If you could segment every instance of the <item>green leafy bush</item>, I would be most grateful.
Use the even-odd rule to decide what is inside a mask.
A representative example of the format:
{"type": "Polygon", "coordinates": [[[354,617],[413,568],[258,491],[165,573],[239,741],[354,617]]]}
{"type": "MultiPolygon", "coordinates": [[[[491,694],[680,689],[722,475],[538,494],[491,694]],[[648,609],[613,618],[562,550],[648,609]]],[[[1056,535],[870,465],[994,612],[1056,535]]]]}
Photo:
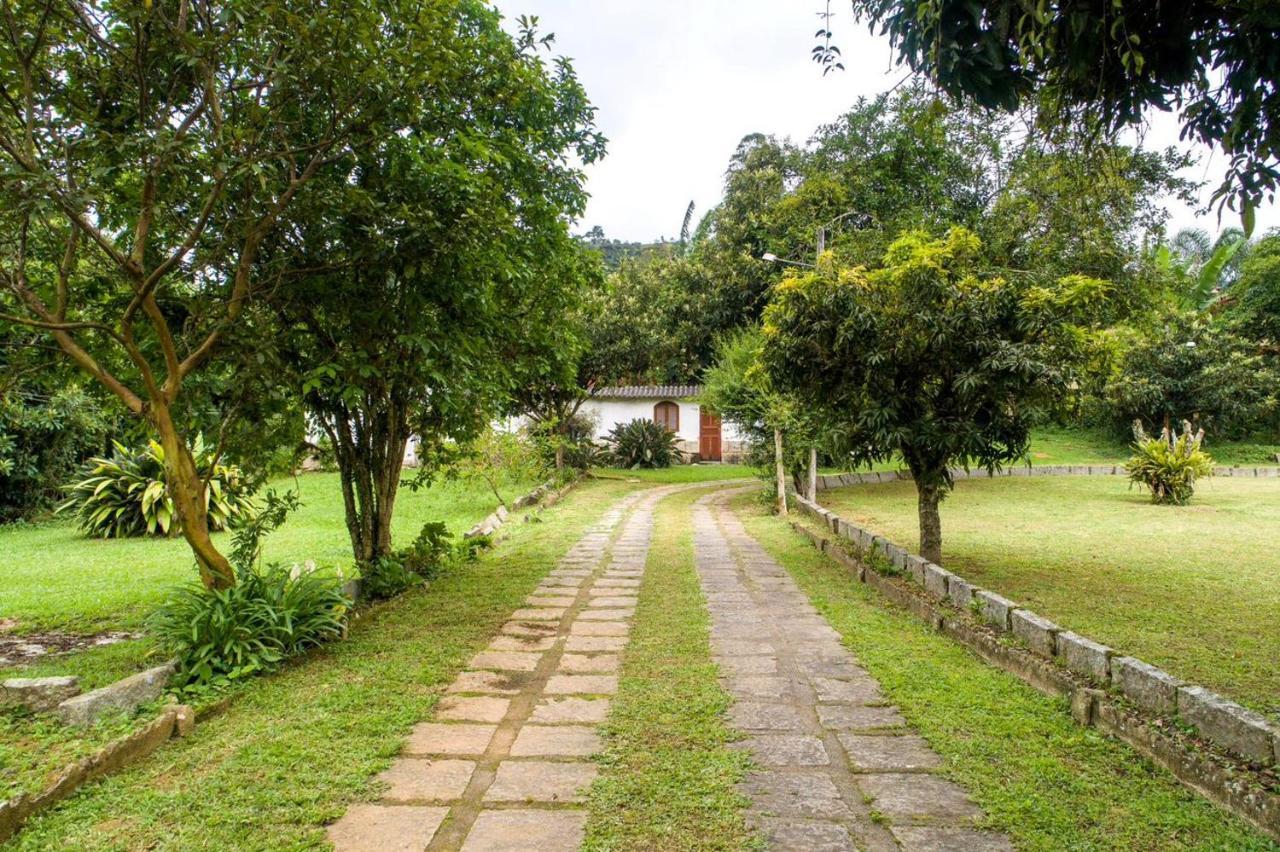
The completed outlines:
{"type": "Polygon", "coordinates": [[[620,467],[629,468],[664,468],[681,461],[682,455],[678,448],[676,434],[654,420],[636,419],[626,423],[617,425],[606,438],[611,447],[614,462],[620,467]]]}
{"type": "Polygon", "coordinates": [[[30,385],[18,384],[0,393],[0,523],[27,518],[54,505],[61,495],[60,487],[86,458],[101,449],[112,424],[96,399],[73,383],[50,391],[42,384],[30,385]]]}
{"type": "Polygon", "coordinates": [[[223,590],[210,590],[197,583],[178,588],[151,619],[150,626],[162,650],[178,659],[177,687],[183,688],[217,687],[277,667],[287,658],[342,635],[350,601],[340,591],[340,577],[319,576],[312,567],[270,565],[261,569],[241,569],[236,586],[223,590]]]}
{"type": "Polygon", "coordinates": [[[445,524],[437,522],[426,523],[410,547],[372,561],[361,563],[358,567],[362,581],[362,596],[374,600],[391,598],[411,587],[436,577],[446,563],[456,556],[470,559],[475,552],[465,545],[455,546],[445,524]]]}
{"type": "Polygon", "coordinates": [[[545,466],[554,467],[558,449],[561,453],[564,467],[576,471],[586,471],[593,467],[606,466],[610,460],[609,451],[595,440],[595,425],[590,418],[580,413],[570,417],[561,429],[557,429],[548,424],[538,423],[530,431],[545,466]]]}
{"type": "Polygon", "coordinates": [[[1204,434],[1203,429],[1193,435],[1190,423],[1184,421],[1182,434],[1176,436],[1166,427],[1159,438],[1148,437],[1139,421],[1134,421],[1134,454],[1124,465],[1131,482],[1151,490],[1153,503],[1183,505],[1191,500],[1197,478],[1212,474],[1213,459],[1200,449],[1204,434]]]}
{"type": "MultiPolygon", "coordinates": [[[[143,452],[133,453],[117,442],[112,458],[94,457],[87,462],[79,480],[67,486],[68,498],[57,511],[75,510],[81,528],[89,535],[100,538],[116,538],[175,534],[181,530],[165,483],[164,450],[153,440],[143,452]]],[[[208,483],[208,522],[211,530],[218,531],[238,526],[252,513],[253,507],[238,468],[214,464],[213,451],[206,450],[202,437],[198,436],[192,450],[199,473],[208,483]]]]}

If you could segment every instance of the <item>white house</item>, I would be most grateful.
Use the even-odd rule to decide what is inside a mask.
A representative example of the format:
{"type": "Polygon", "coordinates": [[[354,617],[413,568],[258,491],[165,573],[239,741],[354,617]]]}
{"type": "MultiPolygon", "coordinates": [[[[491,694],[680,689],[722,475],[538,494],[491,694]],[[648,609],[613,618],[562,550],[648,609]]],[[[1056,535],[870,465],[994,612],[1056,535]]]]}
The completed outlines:
{"type": "Polygon", "coordinates": [[[720,417],[703,409],[697,401],[701,385],[641,385],[603,388],[582,406],[581,412],[595,423],[597,439],[603,440],[616,426],[637,419],[653,420],[664,425],[678,436],[680,449],[689,461],[738,461],[745,449],[744,439],[730,423],[722,423],[720,417]]]}

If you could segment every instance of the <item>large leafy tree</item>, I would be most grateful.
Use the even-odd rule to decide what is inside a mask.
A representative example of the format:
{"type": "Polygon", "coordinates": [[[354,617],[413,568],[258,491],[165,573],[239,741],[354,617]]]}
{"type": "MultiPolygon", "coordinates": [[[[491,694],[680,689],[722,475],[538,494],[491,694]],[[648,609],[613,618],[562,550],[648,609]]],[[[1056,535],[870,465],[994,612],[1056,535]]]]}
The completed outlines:
{"type": "Polygon", "coordinates": [[[0,24],[0,310],[10,321],[43,330],[62,352],[154,430],[163,446],[171,497],[205,585],[219,588],[236,582],[231,566],[209,537],[205,490],[189,448],[191,437],[181,426],[189,383],[212,363],[241,355],[254,341],[243,336],[264,285],[260,251],[289,209],[328,166],[402,129],[396,122],[404,102],[430,96],[432,78],[442,62],[467,60],[453,48],[461,37],[452,2],[277,0],[37,0],[2,5],[0,24]]]}
{"type": "Polygon", "coordinates": [[[1030,101],[1044,108],[1044,115],[1059,121],[1085,120],[1110,131],[1141,123],[1150,109],[1180,109],[1184,136],[1218,147],[1229,157],[1228,177],[1220,192],[1246,213],[1264,197],[1272,197],[1280,180],[1280,51],[1280,7],[1271,0],[1177,0],[1173,2],[1114,2],[1110,0],[1061,0],[1033,3],[1024,0],[852,0],[855,15],[889,36],[900,60],[924,74],[949,95],[969,98],[984,106],[1011,111],[1030,101]]]}
{"type": "Polygon", "coordinates": [[[481,2],[462,2],[451,9],[449,49],[431,58],[436,67],[424,89],[397,116],[401,130],[324,167],[308,197],[295,206],[262,259],[267,272],[281,270],[269,303],[277,310],[280,356],[302,389],[308,412],[331,440],[341,479],[347,524],[356,560],[375,560],[392,550],[392,518],[407,444],[413,438],[428,476],[447,445],[473,437],[508,407],[511,396],[535,376],[558,370],[562,346],[571,346],[561,319],[575,310],[595,267],[567,226],[586,204],[580,165],[601,156],[604,142],[594,128],[594,113],[569,62],[557,60],[549,68],[537,52],[548,43],[524,24],[517,38],[505,33],[498,13],[481,2]]]}
{"type": "Polygon", "coordinates": [[[939,562],[942,543],[938,504],[952,486],[951,466],[968,464],[993,469],[1022,458],[1027,451],[1029,428],[1068,381],[1057,339],[1065,306],[1096,299],[1104,283],[1075,277],[1054,288],[1033,286],[1024,279],[983,275],[980,240],[966,229],[953,229],[941,240],[921,232],[908,232],[890,246],[879,268],[833,268],[825,264],[815,272],[785,279],[765,313],[763,362],[775,387],[796,397],[822,419],[851,464],[882,462],[899,455],[913,474],[918,494],[921,556],[939,562]]]}

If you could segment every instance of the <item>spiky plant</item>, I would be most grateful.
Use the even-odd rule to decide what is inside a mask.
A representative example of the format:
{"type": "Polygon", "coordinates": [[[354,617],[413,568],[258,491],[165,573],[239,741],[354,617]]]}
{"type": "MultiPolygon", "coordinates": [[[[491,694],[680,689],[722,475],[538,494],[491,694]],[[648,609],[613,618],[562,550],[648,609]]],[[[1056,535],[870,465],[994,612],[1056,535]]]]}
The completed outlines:
{"type": "Polygon", "coordinates": [[[1202,428],[1193,435],[1191,423],[1184,421],[1182,435],[1176,435],[1168,426],[1163,429],[1160,437],[1148,437],[1140,421],[1134,421],[1134,454],[1124,465],[1131,482],[1152,491],[1152,502],[1159,504],[1185,505],[1194,494],[1196,479],[1212,474],[1213,459],[1200,448],[1205,434],[1202,428]]]}
{"type": "Polygon", "coordinates": [[[626,423],[617,425],[606,438],[611,447],[615,462],[623,468],[664,468],[680,461],[682,456],[677,446],[677,435],[663,425],[654,421],[645,419],[636,419],[626,423]]]}
{"type": "MultiPolygon", "coordinates": [[[[113,442],[115,451],[110,458],[96,457],[86,462],[79,480],[65,487],[69,498],[58,507],[58,512],[74,511],[84,532],[96,538],[120,538],[150,535],[173,535],[180,531],[172,500],[166,488],[163,447],[152,440],[142,452],[133,452],[118,442],[113,442]]],[[[200,475],[207,481],[208,524],[212,532],[237,526],[253,511],[253,505],[244,488],[243,478],[238,468],[215,463],[213,453],[205,448],[202,436],[197,436],[192,452],[200,475]]]]}

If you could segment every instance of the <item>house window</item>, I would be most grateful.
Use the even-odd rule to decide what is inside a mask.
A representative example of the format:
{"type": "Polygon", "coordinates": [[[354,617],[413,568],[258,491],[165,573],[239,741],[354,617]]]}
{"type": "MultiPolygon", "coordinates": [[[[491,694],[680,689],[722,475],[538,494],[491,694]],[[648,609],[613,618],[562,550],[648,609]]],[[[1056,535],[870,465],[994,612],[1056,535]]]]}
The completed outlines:
{"type": "Polygon", "coordinates": [[[674,432],[678,432],[679,428],[679,407],[676,403],[668,401],[663,401],[654,406],[654,421],[661,424],[669,431],[674,432]]]}

